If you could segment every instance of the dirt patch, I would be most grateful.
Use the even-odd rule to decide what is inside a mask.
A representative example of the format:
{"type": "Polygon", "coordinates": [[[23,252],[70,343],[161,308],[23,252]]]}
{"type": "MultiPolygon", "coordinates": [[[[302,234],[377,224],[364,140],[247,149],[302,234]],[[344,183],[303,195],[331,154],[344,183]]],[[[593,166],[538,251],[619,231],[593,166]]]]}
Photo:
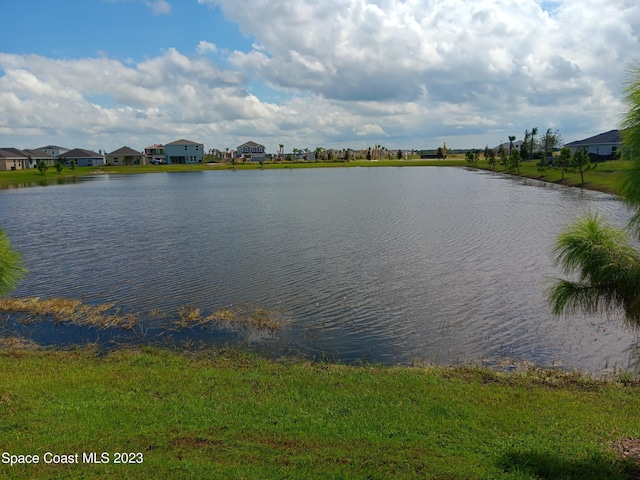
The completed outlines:
{"type": "Polygon", "coordinates": [[[631,463],[635,466],[635,472],[631,478],[638,480],[640,480],[640,438],[632,438],[630,437],[614,442],[612,446],[617,453],[625,460],[631,463]]]}

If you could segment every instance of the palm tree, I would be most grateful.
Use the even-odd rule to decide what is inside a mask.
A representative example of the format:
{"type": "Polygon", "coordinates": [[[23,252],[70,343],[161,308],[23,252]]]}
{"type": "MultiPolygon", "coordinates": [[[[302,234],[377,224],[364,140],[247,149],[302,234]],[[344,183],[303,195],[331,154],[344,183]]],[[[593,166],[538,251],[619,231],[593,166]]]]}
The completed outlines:
{"type": "Polygon", "coordinates": [[[627,109],[622,125],[621,134],[623,147],[622,149],[624,157],[632,161],[632,167],[625,171],[625,178],[622,185],[621,194],[625,200],[636,212],[629,224],[640,238],[640,62],[636,62],[629,68],[625,85],[625,101],[627,109]]]}
{"type": "Polygon", "coordinates": [[[533,161],[533,151],[535,147],[535,138],[538,133],[538,129],[537,127],[533,127],[530,135],[529,156],[529,160],[533,161]]]}
{"type": "Polygon", "coordinates": [[[621,312],[630,323],[640,325],[640,253],[632,247],[629,236],[623,230],[604,224],[598,214],[587,214],[559,235],[554,251],[555,262],[561,266],[565,275],[574,276],[575,281],[558,279],[549,291],[549,300],[554,314],[621,312]]]}
{"type": "MultiPolygon", "coordinates": [[[[604,225],[598,215],[587,215],[558,236],[554,253],[555,259],[567,275],[576,275],[577,281],[558,279],[549,291],[549,301],[555,314],[579,311],[590,313],[618,311],[622,312],[626,320],[640,327],[640,252],[631,245],[629,236],[625,231],[604,225]]],[[[640,63],[636,63],[629,69],[625,92],[626,111],[622,126],[623,153],[631,160],[632,168],[626,171],[621,194],[624,200],[636,211],[628,226],[640,238],[640,63]]]]}
{"type": "Polygon", "coordinates": [[[24,266],[22,257],[20,253],[12,249],[9,239],[5,232],[0,229],[0,295],[6,295],[16,288],[20,280],[25,276],[26,272],[24,266]]]}

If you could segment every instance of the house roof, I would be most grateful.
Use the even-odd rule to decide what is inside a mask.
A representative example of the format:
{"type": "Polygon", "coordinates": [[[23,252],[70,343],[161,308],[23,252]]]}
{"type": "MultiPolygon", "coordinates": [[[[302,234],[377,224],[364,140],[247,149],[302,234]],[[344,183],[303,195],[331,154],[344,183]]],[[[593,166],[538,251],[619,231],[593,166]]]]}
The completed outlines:
{"type": "MultiPolygon", "coordinates": [[[[510,142],[505,142],[493,148],[493,150],[498,151],[502,147],[503,149],[508,151],[510,147],[510,142]]],[[[520,150],[523,144],[523,140],[518,140],[513,142],[513,147],[514,151],[515,149],[520,150]]]]}
{"type": "Polygon", "coordinates": [[[23,151],[32,157],[32,158],[43,159],[55,159],[56,157],[40,149],[26,149],[23,151]]]}
{"type": "Polygon", "coordinates": [[[252,141],[250,141],[243,144],[238,147],[239,148],[246,146],[253,147],[263,146],[263,147],[265,146],[252,141]]]}
{"type": "Polygon", "coordinates": [[[165,146],[161,144],[155,144],[144,148],[147,149],[155,149],[162,148],[165,146]]]}
{"type": "Polygon", "coordinates": [[[68,159],[73,158],[105,158],[101,154],[88,150],[77,148],[64,153],[64,158],[68,159]]]}
{"type": "Polygon", "coordinates": [[[53,149],[68,150],[67,148],[55,145],[49,145],[41,147],[40,147],[34,150],[36,150],[53,149]]]}
{"type": "Polygon", "coordinates": [[[18,158],[28,158],[28,153],[18,149],[10,147],[2,147],[0,150],[0,158],[9,158],[13,159],[18,158]]]}
{"type": "Polygon", "coordinates": [[[565,145],[569,147],[575,147],[592,145],[601,144],[619,144],[621,141],[620,133],[619,130],[612,130],[583,140],[575,141],[565,145]]]}
{"type": "Polygon", "coordinates": [[[127,146],[124,146],[108,154],[110,156],[116,155],[131,156],[139,156],[143,154],[127,146]]]}
{"type": "Polygon", "coordinates": [[[166,144],[166,146],[173,145],[202,145],[201,143],[195,142],[189,140],[183,139],[182,139],[166,144]]]}

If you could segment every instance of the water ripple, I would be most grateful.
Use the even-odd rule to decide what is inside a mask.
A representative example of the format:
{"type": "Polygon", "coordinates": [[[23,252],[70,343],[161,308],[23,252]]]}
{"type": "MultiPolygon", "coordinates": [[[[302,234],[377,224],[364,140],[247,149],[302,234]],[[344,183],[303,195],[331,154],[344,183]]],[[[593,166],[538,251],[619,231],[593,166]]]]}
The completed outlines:
{"type": "MultiPolygon", "coordinates": [[[[249,342],[267,343],[274,353],[294,350],[348,362],[364,360],[406,364],[419,359],[447,363],[508,356],[541,364],[562,364],[570,368],[596,369],[629,361],[627,349],[636,340],[633,332],[602,318],[555,319],[548,310],[544,292],[549,278],[560,275],[548,254],[558,231],[581,212],[589,209],[605,213],[615,224],[623,225],[630,213],[611,196],[488,173],[449,168],[281,170],[277,171],[207,172],[137,176],[107,176],[91,182],[0,192],[0,222],[27,260],[30,275],[16,295],[71,296],[98,303],[109,302],[129,311],[144,312],[162,310],[175,314],[185,304],[208,311],[233,306],[278,310],[286,324],[277,339],[251,335],[249,342]]],[[[165,320],[146,319],[152,326],[165,320]]]]}

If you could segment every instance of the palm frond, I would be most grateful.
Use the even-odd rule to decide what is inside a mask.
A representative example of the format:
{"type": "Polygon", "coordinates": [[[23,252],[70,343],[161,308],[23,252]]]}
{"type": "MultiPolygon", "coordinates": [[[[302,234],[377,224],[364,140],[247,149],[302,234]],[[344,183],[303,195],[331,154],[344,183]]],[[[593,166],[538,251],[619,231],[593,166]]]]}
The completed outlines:
{"type": "Polygon", "coordinates": [[[8,237],[4,231],[0,229],[0,296],[5,295],[16,288],[19,282],[26,274],[26,272],[21,254],[12,248],[8,237]]]}
{"type": "Polygon", "coordinates": [[[640,253],[634,249],[626,232],[603,223],[598,215],[587,214],[559,235],[553,252],[556,263],[561,266],[565,274],[572,276],[578,280],[557,280],[555,284],[549,291],[549,302],[555,314],[566,314],[578,312],[589,313],[622,312],[629,323],[640,323],[640,253]]]}

